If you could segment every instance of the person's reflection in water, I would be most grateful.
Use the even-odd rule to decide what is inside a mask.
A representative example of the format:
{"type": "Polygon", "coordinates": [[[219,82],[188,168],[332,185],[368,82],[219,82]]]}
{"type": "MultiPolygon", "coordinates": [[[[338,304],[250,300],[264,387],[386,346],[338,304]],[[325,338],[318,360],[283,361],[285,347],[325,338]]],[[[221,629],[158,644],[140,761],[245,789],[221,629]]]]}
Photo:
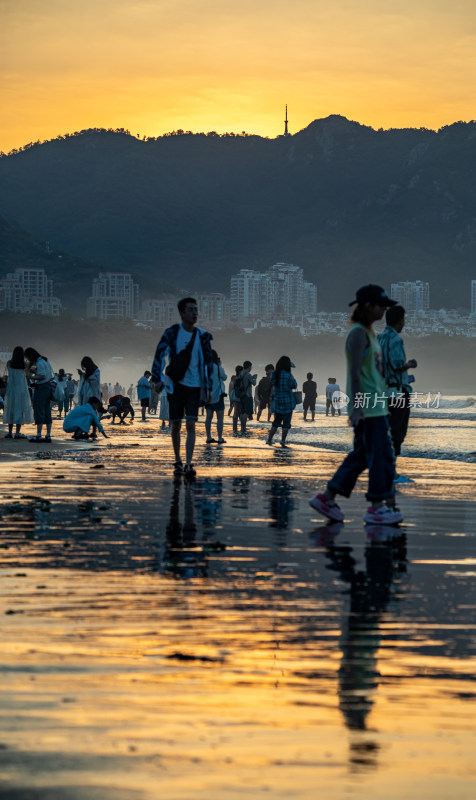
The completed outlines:
{"type": "Polygon", "coordinates": [[[197,530],[194,519],[194,499],[193,494],[195,485],[188,482],[183,486],[184,495],[183,512],[183,524],[180,520],[180,499],[182,482],[179,478],[174,481],[168,522],[166,526],[166,538],[164,555],[161,566],[164,571],[170,573],[177,578],[186,578],[205,577],[207,573],[207,561],[203,548],[197,546],[196,539],[197,530]]]}
{"type": "Polygon", "coordinates": [[[279,530],[284,530],[288,528],[290,522],[289,517],[294,508],[294,501],[292,495],[294,488],[286,479],[272,479],[268,492],[270,496],[270,514],[271,522],[269,523],[270,527],[276,528],[279,530]]]}
{"type": "Polygon", "coordinates": [[[234,508],[248,508],[249,500],[250,479],[243,477],[233,478],[232,485],[232,493],[231,506],[234,508]]]}
{"type": "Polygon", "coordinates": [[[204,535],[214,530],[221,523],[222,507],[222,479],[206,477],[201,482],[196,484],[195,489],[195,501],[200,517],[203,528],[204,535]]]}
{"type": "MultiPolygon", "coordinates": [[[[376,526],[368,526],[367,531],[368,538],[365,553],[365,571],[356,569],[356,562],[352,555],[352,548],[332,544],[327,550],[331,566],[350,587],[350,612],[341,637],[342,659],[338,675],[339,706],[346,725],[352,731],[366,731],[369,714],[373,705],[373,696],[379,681],[377,654],[380,644],[380,622],[390,600],[401,592],[401,586],[394,586],[396,576],[406,571],[406,535],[400,531],[376,526]]],[[[351,765],[355,767],[374,766],[378,745],[358,738],[351,742],[351,765]]]]}

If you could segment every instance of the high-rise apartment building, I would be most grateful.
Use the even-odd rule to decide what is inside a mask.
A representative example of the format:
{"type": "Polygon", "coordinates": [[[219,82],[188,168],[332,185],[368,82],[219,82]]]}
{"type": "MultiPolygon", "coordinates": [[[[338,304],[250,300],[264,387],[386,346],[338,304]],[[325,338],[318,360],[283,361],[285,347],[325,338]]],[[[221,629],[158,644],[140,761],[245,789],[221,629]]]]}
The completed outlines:
{"type": "Polygon", "coordinates": [[[240,321],[256,319],[270,320],[277,319],[291,322],[300,320],[306,314],[315,314],[317,309],[317,290],[314,284],[304,281],[302,268],[291,264],[277,263],[265,272],[243,269],[231,278],[231,318],[240,321]]]}
{"type": "Polygon", "coordinates": [[[29,313],[34,312],[46,315],[58,316],[62,308],[61,300],[53,295],[53,281],[49,279],[44,269],[40,268],[18,268],[12,273],[8,273],[5,278],[0,279],[0,310],[8,310],[23,313],[29,313]]]}
{"type": "Polygon", "coordinates": [[[283,263],[279,263],[272,266],[267,273],[272,281],[276,284],[276,294],[279,306],[284,310],[284,319],[290,319],[293,317],[302,317],[304,306],[304,297],[303,293],[304,287],[303,271],[300,267],[283,263]]]}
{"type": "Polygon", "coordinates": [[[87,302],[87,317],[94,317],[102,319],[116,318],[131,319],[135,317],[139,310],[139,286],[134,282],[132,277],[129,273],[115,272],[102,272],[93,280],[92,295],[87,302]]]}
{"type": "Polygon", "coordinates": [[[177,306],[177,301],[174,299],[149,299],[143,301],[141,307],[141,311],[139,315],[140,320],[151,325],[161,328],[166,328],[179,321],[179,316],[177,306]]]}
{"type": "Polygon", "coordinates": [[[233,319],[237,320],[257,318],[261,316],[268,303],[269,286],[267,284],[266,274],[246,269],[242,269],[235,275],[231,277],[231,315],[233,319]]]}
{"type": "Polygon", "coordinates": [[[415,312],[428,310],[430,306],[430,291],[428,282],[420,281],[405,281],[391,284],[391,297],[404,307],[407,312],[415,312]]]}
{"type": "Polygon", "coordinates": [[[230,321],[231,305],[230,301],[223,293],[195,293],[193,295],[197,301],[198,309],[198,324],[219,325],[228,323],[230,321]]]}
{"type": "Polygon", "coordinates": [[[317,313],[317,286],[310,282],[304,281],[303,286],[303,312],[305,317],[314,317],[317,313]]]}

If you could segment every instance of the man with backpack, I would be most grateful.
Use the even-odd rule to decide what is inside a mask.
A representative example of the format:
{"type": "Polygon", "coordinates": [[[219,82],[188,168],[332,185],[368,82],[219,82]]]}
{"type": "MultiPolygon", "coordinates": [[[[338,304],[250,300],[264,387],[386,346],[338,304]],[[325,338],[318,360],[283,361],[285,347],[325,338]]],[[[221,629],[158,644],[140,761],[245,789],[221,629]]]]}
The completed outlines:
{"type": "Polygon", "coordinates": [[[187,297],[178,302],[178,309],[182,323],[173,325],[165,330],[158,344],[152,368],[152,379],[159,395],[165,385],[168,397],[172,443],[175,455],[174,474],[192,478],[196,473],[192,461],[195,442],[195,431],[200,399],[210,402],[211,390],[211,378],[213,362],[211,344],[212,337],[210,333],[196,326],[198,315],[197,301],[193,298],[187,297]],[[186,458],[184,466],[180,453],[182,418],[186,420],[186,458]],[[165,367],[167,355],[169,360],[165,367]]]}
{"type": "Polygon", "coordinates": [[[252,387],[256,384],[257,374],[251,375],[250,371],[252,366],[251,361],[243,361],[243,371],[236,377],[234,387],[234,394],[236,398],[233,420],[233,433],[238,436],[238,418],[240,419],[241,427],[241,435],[246,435],[246,424],[248,419],[252,418],[253,410],[253,402],[252,387]]]}

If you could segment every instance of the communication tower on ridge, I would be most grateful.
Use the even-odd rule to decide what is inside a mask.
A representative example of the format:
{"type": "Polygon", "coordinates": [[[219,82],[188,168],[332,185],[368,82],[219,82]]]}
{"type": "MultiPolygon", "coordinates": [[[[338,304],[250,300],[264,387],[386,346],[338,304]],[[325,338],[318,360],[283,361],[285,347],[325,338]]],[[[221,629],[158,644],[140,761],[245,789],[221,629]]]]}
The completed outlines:
{"type": "Polygon", "coordinates": [[[287,110],[288,108],[286,103],[285,125],[284,136],[289,136],[288,123],[288,115],[287,110]]]}

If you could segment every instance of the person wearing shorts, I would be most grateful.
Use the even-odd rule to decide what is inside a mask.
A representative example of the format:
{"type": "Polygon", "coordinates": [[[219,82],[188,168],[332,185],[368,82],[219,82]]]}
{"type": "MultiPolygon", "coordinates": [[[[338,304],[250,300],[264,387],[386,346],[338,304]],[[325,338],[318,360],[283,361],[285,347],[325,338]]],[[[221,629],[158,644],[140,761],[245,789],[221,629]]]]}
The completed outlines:
{"type": "Polygon", "coordinates": [[[158,344],[152,368],[152,379],[158,393],[165,386],[168,395],[171,435],[175,458],[174,474],[192,478],[196,473],[192,462],[195,443],[195,430],[201,398],[210,403],[212,383],[211,378],[213,362],[211,344],[212,337],[210,333],[197,327],[198,307],[195,298],[187,297],[179,301],[178,306],[181,322],[165,330],[158,344]],[[190,348],[190,356],[185,373],[180,380],[173,380],[166,372],[166,358],[169,358],[169,365],[173,366],[174,360],[181,352],[190,348]],[[186,460],[184,465],[181,456],[181,435],[182,421],[185,417],[186,428],[186,460]]]}
{"type": "Polygon", "coordinates": [[[146,423],[146,413],[150,403],[150,396],[151,392],[150,381],[151,374],[150,371],[146,370],[143,376],[139,380],[137,384],[137,395],[140,402],[141,408],[142,421],[146,423]]]}
{"type": "Polygon", "coordinates": [[[303,384],[302,389],[304,397],[303,404],[303,419],[307,420],[307,412],[311,411],[311,418],[313,422],[315,418],[315,409],[317,394],[317,385],[315,381],[313,381],[313,373],[309,372],[307,375],[307,380],[303,384]]]}

